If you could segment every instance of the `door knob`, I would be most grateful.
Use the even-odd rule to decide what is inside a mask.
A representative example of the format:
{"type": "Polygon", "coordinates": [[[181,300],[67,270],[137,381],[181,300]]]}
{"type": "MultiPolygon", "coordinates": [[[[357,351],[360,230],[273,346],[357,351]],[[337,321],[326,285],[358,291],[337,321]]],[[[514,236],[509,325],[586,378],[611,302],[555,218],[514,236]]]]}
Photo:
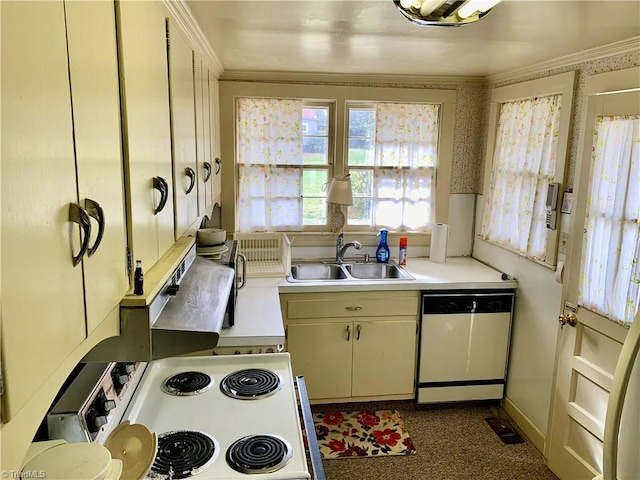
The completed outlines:
{"type": "Polygon", "coordinates": [[[576,326],[578,320],[576,314],[572,312],[568,312],[567,314],[563,314],[559,316],[559,321],[561,325],[561,329],[565,325],[567,324],[572,327],[576,326]]]}

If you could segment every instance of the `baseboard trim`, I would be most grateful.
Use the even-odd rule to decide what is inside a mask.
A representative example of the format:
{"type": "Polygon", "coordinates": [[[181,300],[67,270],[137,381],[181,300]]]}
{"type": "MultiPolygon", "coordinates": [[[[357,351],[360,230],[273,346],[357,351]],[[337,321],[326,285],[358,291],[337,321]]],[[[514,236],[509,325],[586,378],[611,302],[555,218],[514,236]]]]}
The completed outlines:
{"type": "Polygon", "coordinates": [[[537,428],[521,410],[511,401],[507,398],[505,398],[503,404],[503,408],[509,416],[517,425],[523,433],[527,436],[540,452],[544,454],[544,446],[546,439],[545,434],[537,428]]]}

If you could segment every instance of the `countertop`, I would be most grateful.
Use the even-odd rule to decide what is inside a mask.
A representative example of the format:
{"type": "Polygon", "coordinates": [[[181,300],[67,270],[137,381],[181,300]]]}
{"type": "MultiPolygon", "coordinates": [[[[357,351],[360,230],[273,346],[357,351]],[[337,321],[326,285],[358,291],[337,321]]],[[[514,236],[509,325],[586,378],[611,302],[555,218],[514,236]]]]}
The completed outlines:
{"type": "Polygon", "coordinates": [[[501,277],[502,273],[470,257],[450,257],[443,263],[434,263],[426,258],[409,258],[404,269],[413,276],[414,280],[359,281],[344,280],[332,281],[288,283],[285,278],[249,278],[244,288],[239,290],[235,326],[222,330],[217,347],[264,346],[283,345],[285,340],[284,327],[280,308],[279,293],[314,292],[364,291],[381,290],[432,290],[489,288],[512,289],[517,288],[517,282],[513,280],[502,281],[501,277]]]}

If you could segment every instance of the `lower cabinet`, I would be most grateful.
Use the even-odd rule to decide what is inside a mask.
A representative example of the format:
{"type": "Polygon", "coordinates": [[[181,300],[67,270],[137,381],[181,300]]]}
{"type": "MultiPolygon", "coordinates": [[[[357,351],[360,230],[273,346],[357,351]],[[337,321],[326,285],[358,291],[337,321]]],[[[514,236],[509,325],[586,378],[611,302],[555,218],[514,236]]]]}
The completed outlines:
{"type": "Polygon", "coordinates": [[[382,298],[379,292],[361,292],[356,294],[349,293],[317,294],[294,294],[280,295],[287,333],[287,349],[291,355],[294,375],[304,375],[310,399],[316,401],[352,400],[384,398],[413,398],[414,394],[416,363],[418,292],[394,292],[382,298]]]}

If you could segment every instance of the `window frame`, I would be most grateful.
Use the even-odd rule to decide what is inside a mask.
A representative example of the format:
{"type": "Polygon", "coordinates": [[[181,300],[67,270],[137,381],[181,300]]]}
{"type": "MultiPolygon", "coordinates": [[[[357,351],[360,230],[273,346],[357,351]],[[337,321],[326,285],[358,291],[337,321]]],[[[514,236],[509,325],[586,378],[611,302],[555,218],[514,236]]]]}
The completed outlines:
{"type": "MultiPolygon", "coordinates": [[[[345,159],[347,118],[346,102],[374,104],[380,102],[440,104],[440,121],[434,223],[447,223],[452,162],[456,99],[457,93],[455,89],[434,89],[403,87],[377,87],[354,85],[347,86],[335,85],[269,83],[235,81],[220,81],[220,129],[222,158],[234,159],[232,164],[222,170],[222,182],[225,186],[222,192],[221,201],[226,206],[222,210],[222,223],[228,231],[235,231],[236,227],[238,184],[238,171],[236,163],[235,101],[237,97],[264,97],[297,98],[305,102],[333,102],[335,106],[334,126],[335,132],[333,143],[335,161],[332,176],[337,177],[345,175],[346,163],[345,159]]],[[[334,245],[335,239],[328,235],[329,227],[290,232],[296,238],[296,245],[334,245]]],[[[345,225],[344,233],[356,233],[359,239],[367,245],[377,244],[376,233],[370,227],[360,230],[345,225]]],[[[423,232],[390,232],[390,237],[405,236],[414,238],[413,244],[427,245],[430,234],[429,230],[423,232]]]]}
{"type": "MultiPolygon", "coordinates": [[[[564,191],[570,128],[573,111],[573,101],[576,71],[570,72],[493,89],[490,102],[488,137],[485,156],[485,164],[482,205],[484,211],[487,194],[491,186],[494,163],[494,158],[498,129],[498,122],[502,104],[541,96],[560,95],[562,104],[561,109],[557,143],[555,172],[553,182],[560,184],[559,193],[564,191]]],[[[548,230],[545,261],[532,258],[516,250],[480,237],[480,232],[476,233],[476,238],[516,254],[541,265],[554,269],[557,263],[558,244],[561,226],[559,202],[563,201],[560,193],[555,206],[556,224],[556,230],[548,230]]]]}

